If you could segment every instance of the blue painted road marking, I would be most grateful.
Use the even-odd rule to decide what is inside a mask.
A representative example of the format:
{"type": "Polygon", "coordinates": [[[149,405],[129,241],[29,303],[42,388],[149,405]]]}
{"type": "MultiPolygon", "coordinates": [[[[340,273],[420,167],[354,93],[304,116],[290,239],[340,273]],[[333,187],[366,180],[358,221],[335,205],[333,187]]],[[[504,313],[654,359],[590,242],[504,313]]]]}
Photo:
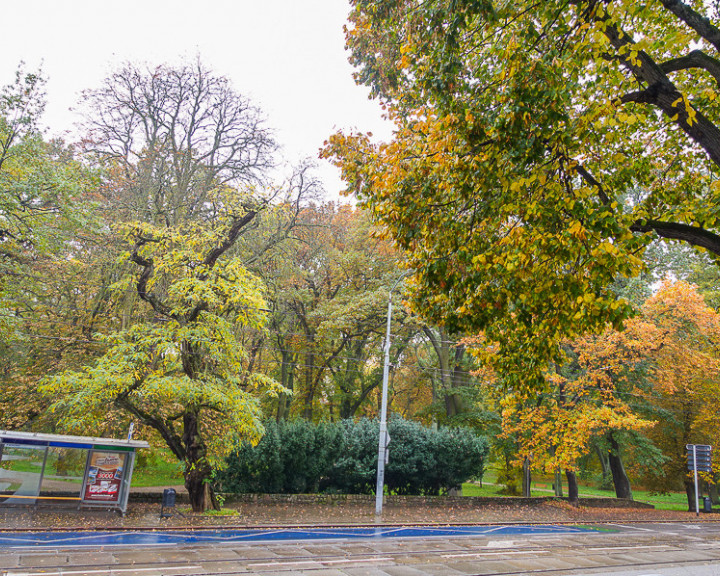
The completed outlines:
{"type": "Polygon", "coordinates": [[[0,532],[0,548],[55,547],[73,547],[142,546],[213,544],[278,541],[304,541],[311,540],[412,537],[448,537],[494,535],[535,535],[581,533],[593,532],[592,528],[576,526],[534,525],[508,526],[402,527],[362,527],[283,529],[220,529],[189,531],[126,531],[108,532],[96,531],[74,532],[0,532]]]}

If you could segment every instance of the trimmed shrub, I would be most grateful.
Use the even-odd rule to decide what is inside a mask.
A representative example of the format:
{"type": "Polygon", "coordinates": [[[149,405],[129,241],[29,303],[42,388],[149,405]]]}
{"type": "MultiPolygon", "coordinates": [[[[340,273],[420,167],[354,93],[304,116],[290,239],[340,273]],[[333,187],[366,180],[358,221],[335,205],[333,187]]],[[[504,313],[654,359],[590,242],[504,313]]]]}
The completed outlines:
{"type": "MultiPolygon", "coordinates": [[[[226,468],[217,472],[215,480],[217,490],[233,493],[314,493],[318,491],[351,494],[373,494],[376,484],[379,426],[376,420],[361,419],[315,425],[303,420],[278,423],[266,422],[266,434],[256,447],[245,444],[228,458],[226,468]]],[[[488,451],[487,439],[476,435],[470,430],[458,428],[433,429],[399,418],[393,418],[388,422],[390,458],[385,473],[385,484],[389,493],[424,495],[441,494],[472,477],[481,476],[488,451]]]]}
{"type": "Polygon", "coordinates": [[[328,483],[325,490],[346,494],[363,494],[374,493],[376,483],[377,465],[377,457],[379,437],[379,426],[377,422],[366,419],[362,419],[356,422],[349,419],[335,424],[341,432],[342,442],[342,449],[340,454],[328,471],[328,483]]]}

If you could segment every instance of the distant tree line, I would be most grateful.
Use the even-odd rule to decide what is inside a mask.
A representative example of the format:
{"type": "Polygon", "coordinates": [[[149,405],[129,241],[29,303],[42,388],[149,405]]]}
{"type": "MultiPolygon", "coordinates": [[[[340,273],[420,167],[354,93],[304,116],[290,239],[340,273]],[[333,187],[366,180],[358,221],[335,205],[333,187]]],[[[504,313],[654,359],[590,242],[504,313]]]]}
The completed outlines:
{"type": "MultiPolygon", "coordinates": [[[[684,469],[685,443],[720,444],[717,407],[720,385],[718,270],[708,258],[667,244],[650,244],[644,252],[645,272],[634,277],[615,276],[601,299],[591,290],[553,294],[552,311],[610,309],[619,301],[628,313],[623,332],[612,327],[563,338],[545,315],[507,305],[506,296],[521,297],[490,274],[487,294],[451,287],[453,278],[477,265],[485,274],[486,256],[472,254],[449,267],[432,253],[412,250],[413,259],[424,257],[438,290],[413,309],[405,306],[418,282],[410,276],[390,294],[409,262],[377,218],[379,205],[363,208],[326,201],[309,160],[278,176],[279,150],[261,112],[200,61],[173,67],[122,66],[82,98],[85,126],[76,144],[46,138],[39,126],[44,103],[44,78],[22,70],[0,93],[0,426],[5,428],[119,437],[133,421],[139,435],[168,450],[184,465],[185,481],[195,511],[212,505],[212,476],[222,490],[283,492],[332,491],[365,493],[374,491],[378,433],[373,421],[379,411],[387,301],[393,298],[389,376],[389,409],[394,416],[386,485],[395,493],[437,494],[493,465],[509,493],[515,491],[523,462],[536,473],[566,477],[574,495],[578,482],[595,480],[621,497],[632,497],[631,481],[660,491],[693,489],[684,469]],[[472,317],[475,308],[498,319],[517,350],[561,338],[553,362],[535,359],[533,371],[542,376],[544,387],[516,386],[517,365],[503,371],[491,331],[462,332],[459,324],[429,321],[428,306],[472,317]],[[551,340],[538,337],[537,322],[553,333],[551,340]],[[658,285],[667,273],[679,280],[658,285]]],[[[446,231],[458,243],[462,220],[418,228],[416,215],[407,213],[410,228],[434,238],[446,231]]],[[[541,311],[551,302],[529,282],[541,311]]],[[[541,269],[534,281],[555,283],[541,269]]],[[[511,278],[526,268],[513,259],[511,278]]],[[[557,270],[566,271],[567,260],[560,251],[557,270]]]]}

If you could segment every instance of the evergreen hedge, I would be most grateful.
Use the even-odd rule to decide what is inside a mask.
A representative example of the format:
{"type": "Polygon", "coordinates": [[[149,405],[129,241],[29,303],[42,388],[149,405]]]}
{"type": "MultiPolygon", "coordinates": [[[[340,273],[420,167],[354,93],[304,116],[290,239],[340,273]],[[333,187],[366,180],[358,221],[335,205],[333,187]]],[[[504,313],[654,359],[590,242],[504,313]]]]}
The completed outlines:
{"type": "MultiPolygon", "coordinates": [[[[362,419],[315,425],[305,420],[282,422],[269,421],[265,423],[266,433],[255,447],[245,443],[228,458],[224,469],[217,472],[215,478],[216,489],[228,493],[279,493],[292,494],[326,492],[350,494],[374,494],[376,483],[379,426],[376,420],[362,419]]],[[[432,429],[402,418],[392,418],[387,425],[391,439],[389,461],[385,473],[385,483],[390,494],[431,495],[441,494],[471,478],[482,476],[489,441],[467,429],[455,428],[432,429]]]]}

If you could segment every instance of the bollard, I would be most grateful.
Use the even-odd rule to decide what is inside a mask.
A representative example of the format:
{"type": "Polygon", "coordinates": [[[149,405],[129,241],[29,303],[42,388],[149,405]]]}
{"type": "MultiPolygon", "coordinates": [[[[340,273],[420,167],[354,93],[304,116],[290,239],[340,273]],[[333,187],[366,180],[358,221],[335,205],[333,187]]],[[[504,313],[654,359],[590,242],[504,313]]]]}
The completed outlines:
{"type": "Polygon", "coordinates": [[[175,507],[176,499],[176,490],[172,488],[168,488],[163,490],[161,507],[160,518],[171,517],[173,512],[167,513],[165,511],[166,507],[171,509],[175,507]]]}

